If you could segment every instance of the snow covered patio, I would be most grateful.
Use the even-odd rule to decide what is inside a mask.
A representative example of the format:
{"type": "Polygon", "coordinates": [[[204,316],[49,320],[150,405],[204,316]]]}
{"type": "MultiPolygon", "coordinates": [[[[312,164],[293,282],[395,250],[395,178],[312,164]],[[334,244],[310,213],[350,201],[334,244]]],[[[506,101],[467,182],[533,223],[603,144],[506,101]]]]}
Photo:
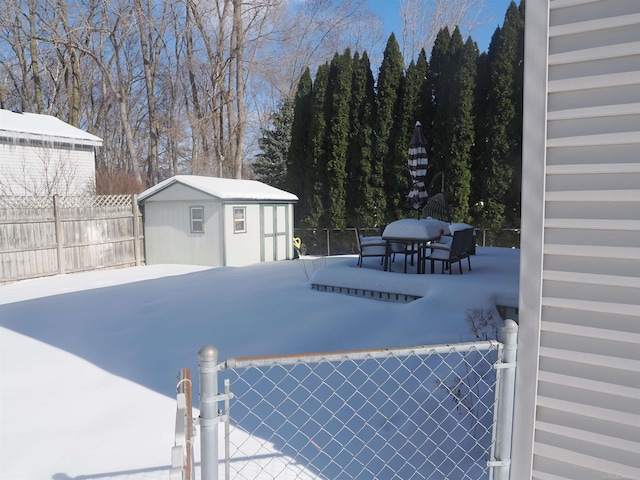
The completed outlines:
{"type": "Polygon", "coordinates": [[[509,249],[478,247],[476,255],[472,256],[472,270],[468,271],[465,261],[463,276],[459,274],[456,265],[452,275],[440,273],[438,268],[434,274],[416,274],[417,265],[407,262],[407,274],[404,273],[404,259],[400,255],[390,266],[391,271],[385,272],[379,258],[373,257],[364,257],[362,268],[349,268],[354,266],[350,257],[344,257],[344,261],[335,260],[316,270],[311,279],[311,286],[317,290],[340,293],[393,302],[408,302],[427,296],[432,297],[451,298],[451,294],[461,294],[476,288],[480,278],[496,287],[495,304],[517,309],[517,294],[519,250],[511,250],[512,254],[504,254],[509,249]],[[515,289],[509,287],[504,283],[507,278],[516,283],[515,289]]]}
{"type": "Polygon", "coordinates": [[[498,323],[497,305],[516,304],[518,293],[519,250],[480,248],[472,259],[473,271],[458,275],[418,275],[381,271],[373,257],[358,269],[356,256],[302,259],[236,268],[206,268],[190,266],[162,265],[43,278],[0,287],[0,407],[2,414],[0,460],[2,477],[15,479],[124,478],[167,479],[173,442],[176,374],[182,366],[197,372],[197,352],[205,343],[217,346],[220,358],[408,346],[475,341],[478,333],[469,322],[469,313],[481,311],[498,323]],[[384,302],[312,290],[311,281],[337,286],[357,283],[361,288],[388,290],[421,297],[409,303],[384,302]]]}

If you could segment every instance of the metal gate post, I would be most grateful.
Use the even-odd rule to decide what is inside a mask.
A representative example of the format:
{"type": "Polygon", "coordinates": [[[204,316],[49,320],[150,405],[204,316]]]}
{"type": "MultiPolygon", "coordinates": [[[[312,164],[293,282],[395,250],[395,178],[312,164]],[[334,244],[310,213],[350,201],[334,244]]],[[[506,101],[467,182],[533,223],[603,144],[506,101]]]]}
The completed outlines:
{"type": "Polygon", "coordinates": [[[502,362],[493,366],[497,369],[497,386],[498,392],[495,425],[495,442],[493,459],[488,464],[492,468],[490,478],[494,480],[509,480],[510,472],[511,449],[515,388],[515,376],[518,326],[515,321],[508,319],[503,322],[502,332],[503,354],[502,362]]]}
{"type": "Polygon", "coordinates": [[[217,348],[207,344],[198,351],[199,364],[200,396],[200,415],[199,420],[201,439],[201,480],[218,480],[218,423],[219,422],[217,400],[217,368],[218,353],[217,348]]]}

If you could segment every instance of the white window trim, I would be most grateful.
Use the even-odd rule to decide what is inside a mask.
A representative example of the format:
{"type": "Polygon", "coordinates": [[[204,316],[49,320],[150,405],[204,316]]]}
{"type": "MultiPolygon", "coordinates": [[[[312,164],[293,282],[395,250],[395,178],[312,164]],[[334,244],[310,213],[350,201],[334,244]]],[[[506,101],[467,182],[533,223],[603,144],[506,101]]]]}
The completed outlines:
{"type": "Polygon", "coordinates": [[[247,231],[246,210],[246,206],[233,206],[232,209],[233,219],[232,217],[233,225],[233,234],[246,233],[247,231]],[[242,210],[242,220],[236,220],[236,210],[242,210]],[[236,224],[242,221],[243,228],[241,229],[238,228],[236,224]]]}

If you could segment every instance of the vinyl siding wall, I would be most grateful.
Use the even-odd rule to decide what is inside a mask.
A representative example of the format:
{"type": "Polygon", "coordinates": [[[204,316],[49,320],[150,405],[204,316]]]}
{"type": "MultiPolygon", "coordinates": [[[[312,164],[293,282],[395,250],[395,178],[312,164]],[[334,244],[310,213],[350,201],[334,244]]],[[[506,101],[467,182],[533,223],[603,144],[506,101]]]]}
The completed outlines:
{"type": "Polygon", "coordinates": [[[512,479],[570,479],[640,478],[640,0],[557,0],[527,2],[525,63],[525,137],[523,152],[523,239],[519,351],[512,479]],[[548,35],[548,54],[540,50],[546,43],[535,34],[548,35]]]}
{"type": "Polygon", "coordinates": [[[95,163],[93,146],[87,145],[66,145],[38,142],[31,144],[24,142],[15,143],[11,140],[3,139],[0,143],[0,195],[23,196],[49,196],[55,194],[63,196],[78,196],[95,193],[95,163]]]}

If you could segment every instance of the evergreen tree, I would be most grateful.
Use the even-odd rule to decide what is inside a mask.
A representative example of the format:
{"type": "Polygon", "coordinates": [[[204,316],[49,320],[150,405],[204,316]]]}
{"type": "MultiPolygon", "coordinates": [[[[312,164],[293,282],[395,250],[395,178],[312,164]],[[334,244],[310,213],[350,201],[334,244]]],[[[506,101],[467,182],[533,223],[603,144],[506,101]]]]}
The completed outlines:
{"type": "Polygon", "coordinates": [[[422,100],[423,88],[428,68],[426,57],[423,49],[416,62],[411,61],[407,69],[401,92],[401,107],[399,137],[396,146],[398,150],[398,155],[402,160],[399,165],[398,180],[400,189],[397,193],[400,197],[400,204],[403,216],[413,216],[417,214],[406,201],[406,197],[411,188],[412,184],[408,163],[408,145],[411,139],[417,121],[423,122],[424,101],[422,100]],[[404,189],[401,188],[404,182],[404,189]]]}
{"type": "Polygon", "coordinates": [[[329,73],[325,107],[326,137],[326,186],[324,204],[325,219],[324,224],[328,227],[342,229],[346,227],[346,184],[347,174],[346,170],[350,128],[350,115],[352,80],[352,61],[350,52],[347,48],[343,55],[335,54],[329,68],[329,73]]]}
{"type": "Polygon", "coordinates": [[[519,65],[522,61],[521,45],[524,26],[520,11],[512,1],[506,13],[504,23],[491,45],[495,52],[491,52],[494,60],[490,68],[491,88],[489,94],[488,117],[488,149],[485,161],[485,198],[483,214],[485,223],[491,228],[500,228],[519,219],[519,205],[512,202],[519,201],[519,192],[515,194],[509,192],[514,185],[514,179],[520,170],[521,156],[520,146],[516,132],[521,131],[522,118],[518,111],[518,105],[521,105],[521,88],[517,86],[519,65]]]}
{"type": "Polygon", "coordinates": [[[367,52],[363,53],[362,57],[356,52],[353,59],[353,74],[350,116],[350,129],[349,146],[347,160],[347,176],[346,195],[347,225],[359,227],[373,227],[377,225],[377,219],[376,212],[384,210],[384,190],[381,181],[381,163],[377,155],[373,156],[373,121],[375,110],[375,100],[374,81],[367,52]]]}
{"type": "Polygon", "coordinates": [[[452,218],[459,222],[469,221],[469,199],[471,192],[471,150],[475,141],[474,120],[474,108],[477,47],[470,37],[465,44],[457,26],[451,35],[446,28],[440,31],[436,39],[430,64],[429,77],[433,102],[434,115],[431,133],[432,149],[431,159],[433,166],[432,175],[444,172],[444,192],[447,196],[452,218]]]}
{"type": "Polygon", "coordinates": [[[307,170],[311,167],[308,163],[311,158],[309,151],[310,147],[310,124],[312,93],[312,80],[308,67],[303,73],[297,87],[293,108],[293,121],[291,129],[291,144],[288,151],[286,178],[287,189],[298,196],[300,200],[295,210],[296,224],[300,224],[302,220],[308,215],[308,203],[305,197],[309,187],[305,182],[307,170]]]}
{"type": "Polygon", "coordinates": [[[376,103],[377,111],[377,120],[375,130],[375,153],[382,159],[384,187],[386,195],[386,211],[381,221],[385,222],[399,217],[404,203],[404,198],[400,192],[406,189],[406,181],[404,175],[406,171],[402,169],[403,155],[397,144],[400,137],[401,121],[400,116],[401,102],[400,90],[403,86],[404,72],[404,64],[400,49],[393,32],[387,43],[378,76],[376,103]]]}
{"type": "Polygon", "coordinates": [[[476,63],[478,55],[477,46],[470,37],[463,46],[459,47],[456,39],[462,39],[457,28],[452,36],[452,45],[456,45],[456,50],[454,54],[451,75],[450,103],[451,107],[451,131],[450,146],[449,150],[445,155],[445,184],[446,192],[451,208],[451,215],[453,220],[459,222],[470,222],[469,201],[471,193],[471,150],[475,141],[474,120],[474,102],[476,71],[476,63]]]}
{"type": "Polygon", "coordinates": [[[419,85],[418,90],[417,107],[414,113],[415,120],[420,121],[423,127],[423,134],[431,121],[431,98],[429,90],[428,74],[429,70],[429,65],[427,59],[425,50],[423,48],[419,54],[416,64],[416,83],[419,85]]]}
{"type": "MultiPolygon", "coordinates": [[[[491,58],[489,53],[484,52],[478,57],[477,66],[475,104],[475,143],[472,149],[471,172],[472,177],[471,186],[470,206],[473,217],[472,223],[481,228],[485,228],[483,215],[485,192],[484,184],[487,173],[485,158],[488,158],[488,146],[489,136],[488,113],[490,82],[490,70],[491,58]]],[[[497,32],[492,38],[496,38],[497,32]]]]}
{"type": "Polygon", "coordinates": [[[447,124],[444,120],[448,109],[449,85],[447,78],[447,71],[450,54],[449,50],[451,39],[450,31],[446,27],[439,31],[433,46],[428,71],[428,92],[430,99],[431,121],[425,131],[425,135],[430,146],[430,153],[431,177],[444,171],[445,166],[444,153],[448,149],[447,140],[449,133],[446,129],[447,124]]]}
{"type": "Polygon", "coordinates": [[[521,210],[522,172],[523,100],[524,56],[525,0],[522,0],[518,9],[519,19],[516,26],[516,30],[518,39],[517,51],[514,59],[514,67],[515,71],[514,80],[514,94],[515,116],[511,123],[510,134],[513,140],[513,148],[514,170],[510,190],[509,202],[510,207],[506,220],[508,226],[520,226],[521,210]]]}
{"type": "Polygon", "coordinates": [[[324,204],[325,192],[327,188],[326,133],[326,122],[325,107],[329,75],[329,64],[323,64],[318,68],[312,90],[309,123],[309,147],[307,151],[307,157],[305,161],[304,202],[305,215],[302,219],[301,225],[309,227],[327,226],[321,224],[325,217],[324,204]]]}
{"type": "Polygon", "coordinates": [[[503,28],[496,31],[488,53],[478,57],[477,45],[470,38],[464,43],[458,27],[451,33],[445,28],[438,33],[429,62],[424,51],[408,67],[405,76],[402,58],[394,34],[389,37],[375,88],[368,57],[364,54],[351,57],[349,51],[335,55],[331,63],[319,67],[313,84],[308,71],[303,75],[295,100],[291,144],[287,165],[287,186],[300,197],[296,218],[301,226],[343,228],[347,226],[378,226],[411,213],[405,200],[410,187],[410,177],[407,164],[407,147],[416,120],[421,121],[427,139],[430,166],[426,184],[440,172],[445,173],[445,190],[455,221],[471,221],[470,204],[483,207],[474,213],[473,223],[490,228],[502,227],[505,221],[517,221],[519,192],[522,92],[523,1],[519,9],[510,4],[503,28]]]}
{"type": "Polygon", "coordinates": [[[285,189],[287,185],[287,166],[288,154],[291,143],[291,130],[294,112],[292,99],[286,98],[281,100],[278,109],[271,114],[272,127],[268,129],[261,129],[262,136],[258,140],[258,144],[262,152],[256,155],[253,170],[257,180],[277,188],[285,189]]]}

